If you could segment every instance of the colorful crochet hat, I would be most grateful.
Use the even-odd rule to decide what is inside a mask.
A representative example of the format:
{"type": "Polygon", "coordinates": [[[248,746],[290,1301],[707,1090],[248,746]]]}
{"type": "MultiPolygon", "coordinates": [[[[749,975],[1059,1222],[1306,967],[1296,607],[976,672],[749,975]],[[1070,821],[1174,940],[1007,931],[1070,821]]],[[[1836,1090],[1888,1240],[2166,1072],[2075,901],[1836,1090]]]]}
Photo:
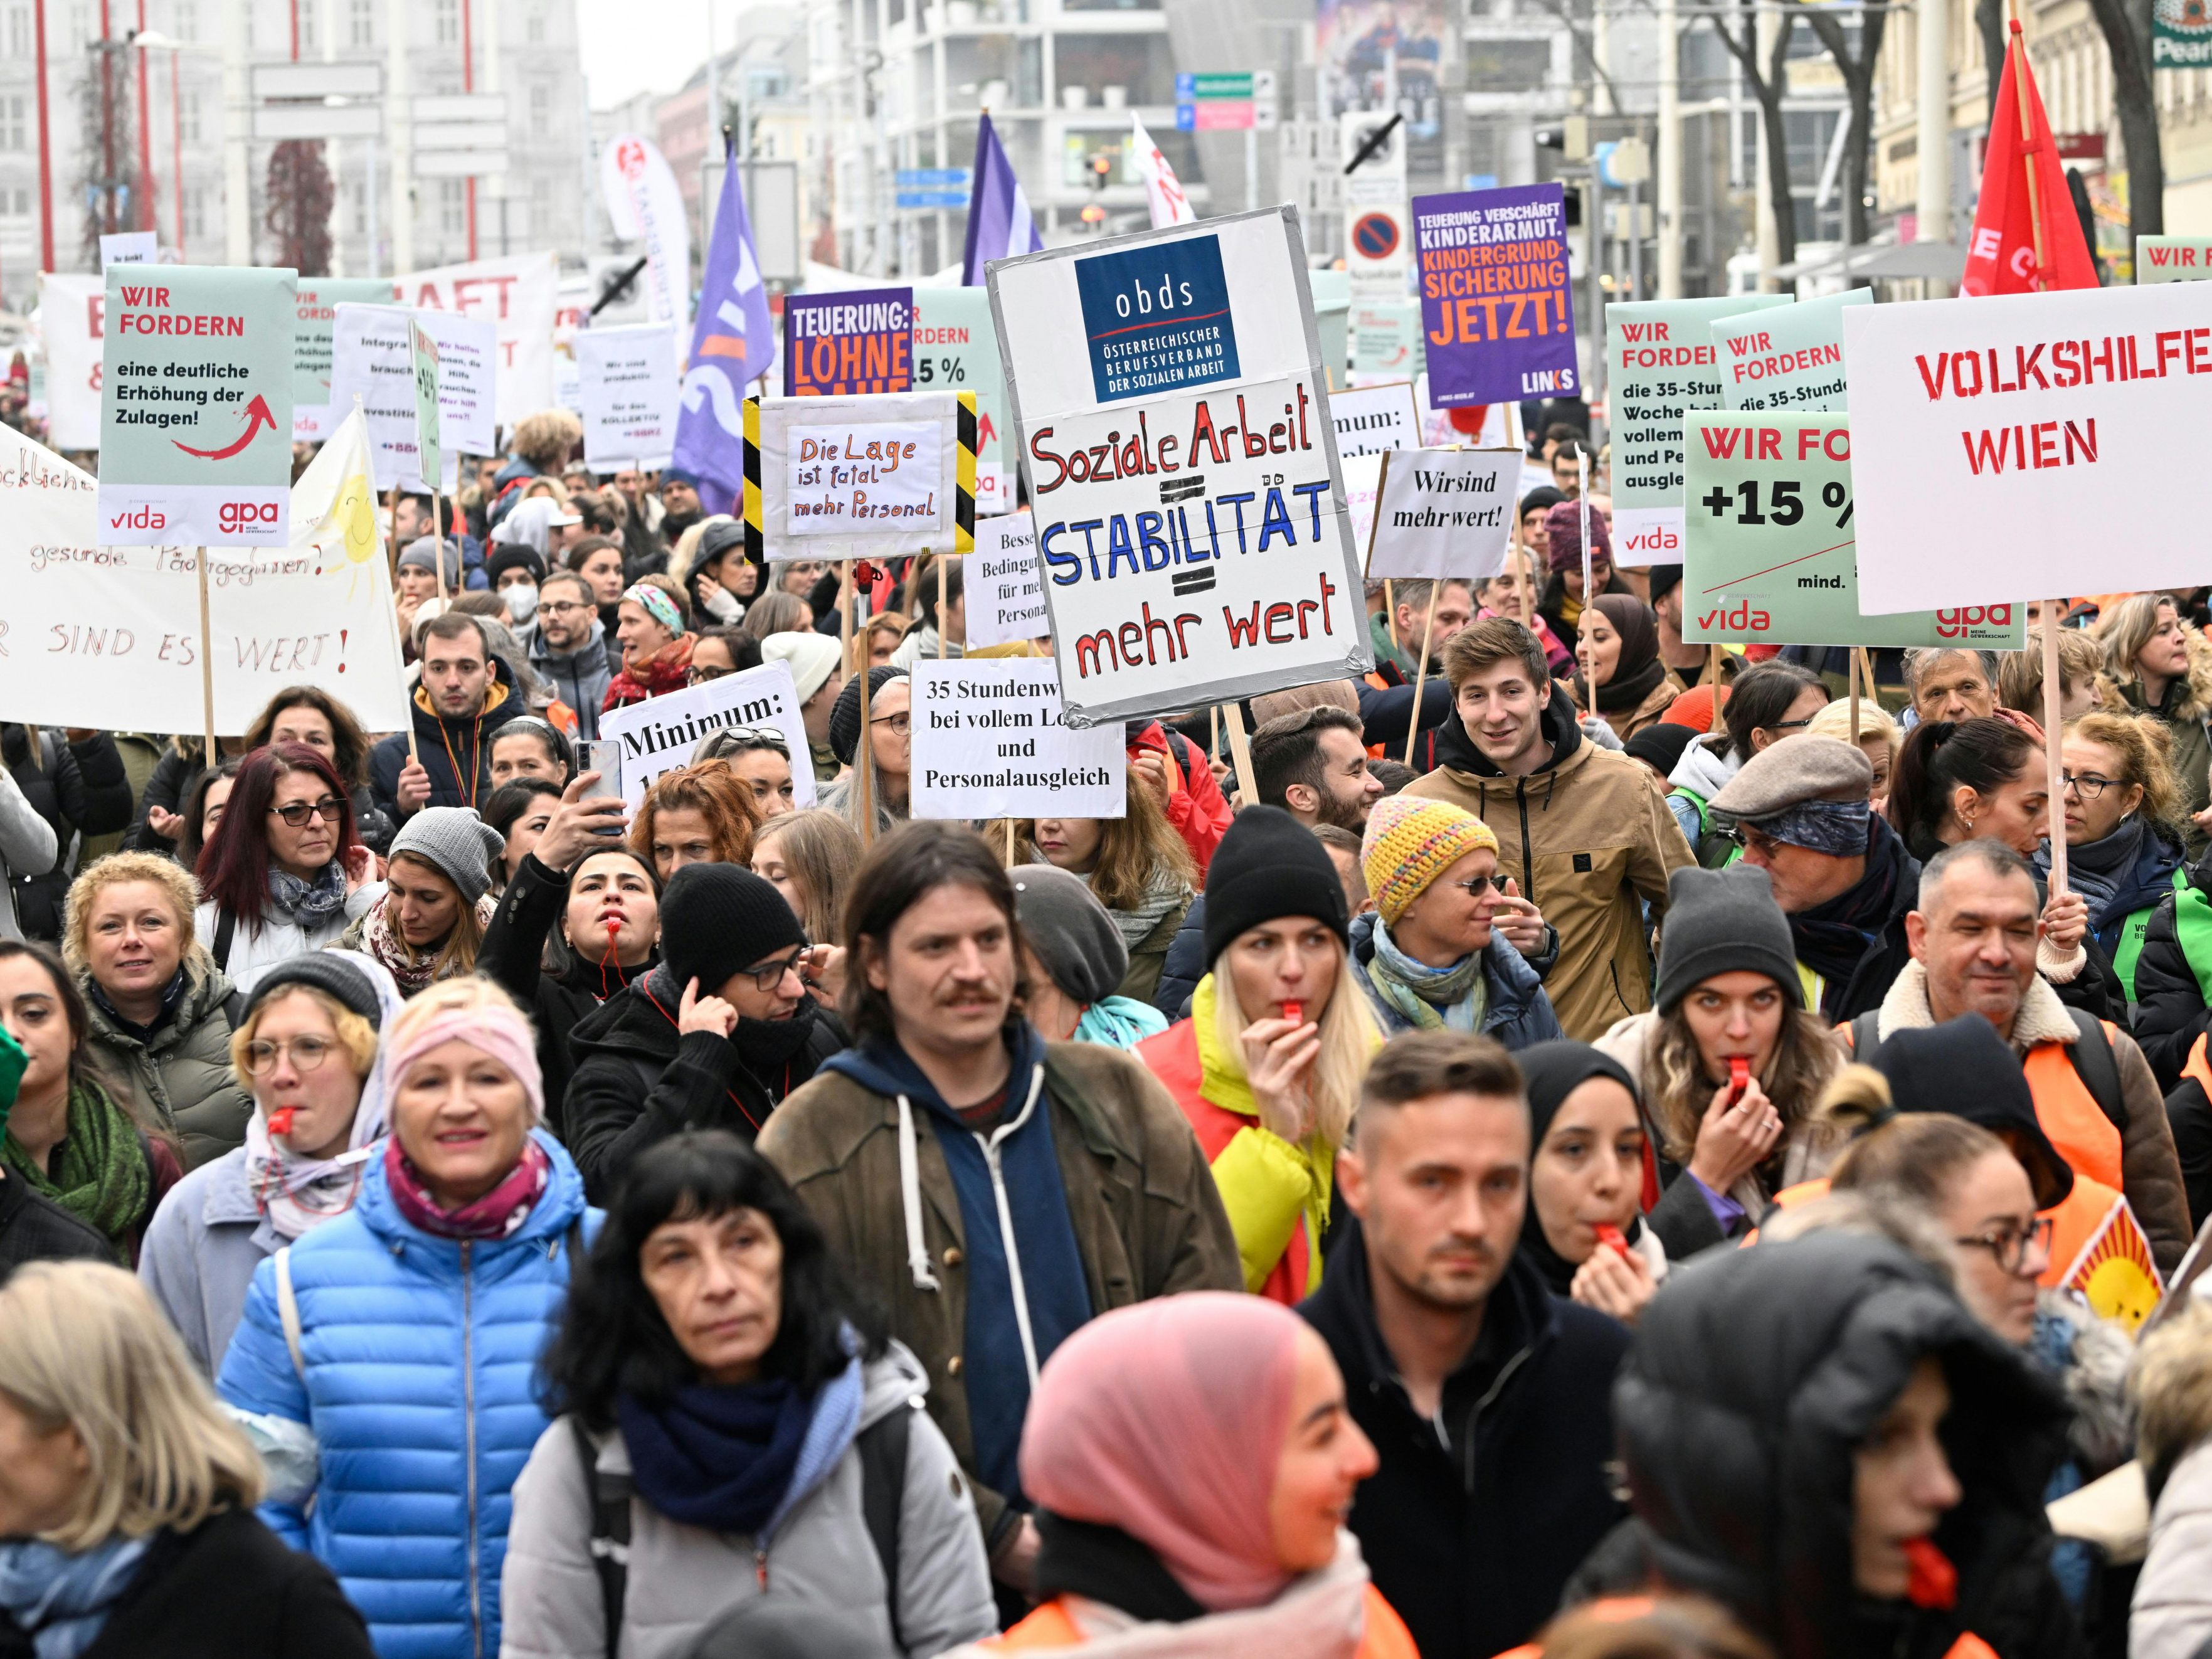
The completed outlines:
{"type": "Polygon", "coordinates": [[[1363,842],[1362,861],[1369,890],[1384,924],[1395,923],[1425,888],[1459,860],[1477,850],[1498,851],[1498,842],[1492,830],[1473,813],[1448,802],[1401,794],[1379,800],[1371,811],[1363,842]]]}

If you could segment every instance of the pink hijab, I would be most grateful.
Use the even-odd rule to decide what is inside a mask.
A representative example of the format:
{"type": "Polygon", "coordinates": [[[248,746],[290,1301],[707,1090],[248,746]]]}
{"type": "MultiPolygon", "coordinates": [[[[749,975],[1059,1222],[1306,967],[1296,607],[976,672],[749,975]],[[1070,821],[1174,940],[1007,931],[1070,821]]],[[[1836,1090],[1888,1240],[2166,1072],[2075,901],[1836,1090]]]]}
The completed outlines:
{"type": "Polygon", "coordinates": [[[1023,1488],[1039,1505],[1066,1519],[1117,1527],[1152,1548],[1190,1595],[1210,1612],[1242,1611],[1272,1601],[1292,1579],[1277,1562],[1268,1510],[1291,1404],[1296,1346],[1304,1322],[1283,1305],[1257,1296],[1208,1291],[1171,1296],[1112,1311],[1085,1326],[1060,1346],[1044,1368],[1026,1419],[1019,1459],[1023,1488]]]}

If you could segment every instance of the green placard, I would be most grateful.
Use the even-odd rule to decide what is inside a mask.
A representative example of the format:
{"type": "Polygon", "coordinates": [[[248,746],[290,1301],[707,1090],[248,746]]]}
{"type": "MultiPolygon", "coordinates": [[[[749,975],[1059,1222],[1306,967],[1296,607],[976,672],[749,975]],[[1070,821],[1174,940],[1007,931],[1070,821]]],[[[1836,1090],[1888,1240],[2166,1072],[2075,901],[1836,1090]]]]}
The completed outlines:
{"type": "Polygon", "coordinates": [[[418,320],[410,316],[409,325],[420,477],[434,490],[441,488],[443,474],[436,347],[418,320]]]}
{"type": "Polygon", "coordinates": [[[2148,285],[2185,281],[2212,279],[2212,238],[2179,236],[2138,236],[2133,270],[2136,285],[2148,285]]]}
{"type": "Polygon", "coordinates": [[[1349,313],[1352,371],[1364,374],[1384,374],[1400,378],[1413,379],[1425,370],[1425,337],[1421,324],[1421,309],[1418,300],[1354,304],[1349,313]]]}
{"type": "Polygon", "coordinates": [[[101,387],[100,544],[281,544],[286,538],[290,483],[295,276],[290,270],[125,264],[111,267],[106,276],[101,387]]]}
{"type": "Polygon", "coordinates": [[[1871,289],[1858,289],[1751,314],[1720,319],[1710,325],[1723,384],[1723,407],[1739,410],[1834,410],[1846,408],[1843,348],[1843,316],[1846,308],[1874,302],[1871,289]]]}
{"type": "Polygon", "coordinates": [[[912,391],[974,392],[977,397],[978,511],[987,514],[1013,510],[1016,458],[1012,428],[1005,396],[1002,360],[986,288],[915,289],[912,360],[912,391]]]}
{"type": "Polygon", "coordinates": [[[294,398],[296,404],[313,406],[327,404],[330,398],[335,306],[340,303],[392,304],[395,286],[386,279],[300,278],[297,285],[294,350],[294,398]]]}
{"type": "Polygon", "coordinates": [[[2015,650],[2024,642],[2024,608],[2017,603],[1872,616],[1860,614],[1848,416],[1840,413],[1801,412],[1762,416],[1693,410],[1684,417],[1688,446],[1682,633],[1684,641],[1893,647],[1942,645],[2015,650]]]}

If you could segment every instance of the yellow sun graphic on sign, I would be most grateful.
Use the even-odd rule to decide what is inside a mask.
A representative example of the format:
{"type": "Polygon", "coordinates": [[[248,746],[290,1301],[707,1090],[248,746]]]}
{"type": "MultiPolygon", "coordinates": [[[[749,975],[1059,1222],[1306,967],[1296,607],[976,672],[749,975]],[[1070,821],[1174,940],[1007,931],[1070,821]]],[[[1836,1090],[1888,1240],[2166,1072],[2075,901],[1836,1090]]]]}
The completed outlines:
{"type": "Polygon", "coordinates": [[[2162,1295],[2161,1280],[2147,1238],[2124,1198],[2116,1202],[2106,1221],[2074,1264],[2065,1280],[2065,1287],[2079,1293],[2095,1314],[2119,1323],[2132,1334],[2155,1309],[2162,1295]]]}

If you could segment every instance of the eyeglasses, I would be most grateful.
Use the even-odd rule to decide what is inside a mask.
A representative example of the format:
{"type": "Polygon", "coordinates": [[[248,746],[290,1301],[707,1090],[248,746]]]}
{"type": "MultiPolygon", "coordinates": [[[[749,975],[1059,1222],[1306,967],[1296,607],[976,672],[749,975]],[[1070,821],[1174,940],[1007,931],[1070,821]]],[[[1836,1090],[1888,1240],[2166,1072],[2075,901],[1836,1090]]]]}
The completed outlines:
{"type": "Polygon", "coordinates": [[[2025,1230],[2008,1225],[1999,1226],[1979,1235],[1954,1238],[1954,1243],[1962,1248],[1977,1248],[1990,1250],[2002,1270],[2013,1275],[2023,1273],[2032,1255],[2048,1255],[2054,1224],[2052,1218],[2040,1217],[2025,1230]]]}
{"type": "Polygon", "coordinates": [[[1464,890],[1473,898],[1479,898],[1486,892],[1491,890],[1498,880],[1494,874],[1486,874],[1441,884],[1464,890]]]}
{"type": "Polygon", "coordinates": [[[900,713],[888,716],[876,717],[871,720],[871,725],[887,725],[894,735],[905,736],[910,733],[911,726],[910,714],[900,713]]]}
{"type": "Polygon", "coordinates": [[[289,1052],[295,1069],[303,1073],[319,1069],[337,1045],[331,1039],[313,1035],[305,1035],[279,1042],[256,1040],[246,1044],[245,1066],[249,1075],[258,1078],[273,1070],[280,1057],[289,1052]]]}
{"type": "Polygon", "coordinates": [[[742,975],[750,978],[757,990],[764,995],[775,990],[786,975],[799,971],[800,957],[805,954],[801,950],[786,957],[738,970],[742,975]]]}
{"type": "Polygon", "coordinates": [[[270,810],[272,815],[278,817],[289,826],[295,828],[304,827],[312,817],[333,823],[342,822],[345,804],[336,797],[326,797],[313,803],[295,802],[280,808],[272,806],[270,810]]]}
{"type": "Polygon", "coordinates": [[[555,616],[565,616],[592,611],[594,607],[578,602],[553,602],[543,604],[539,608],[542,613],[555,616]]]}
{"type": "Polygon", "coordinates": [[[1784,732],[1808,727],[1813,722],[1814,716],[1801,720],[1773,722],[1762,729],[1772,732],[1784,732]]]}
{"type": "Polygon", "coordinates": [[[734,668],[726,668],[715,666],[694,665],[688,671],[687,684],[693,686],[701,685],[737,672],[734,668]]]}
{"type": "Polygon", "coordinates": [[[2098,800],[2106,789],[2116,786],[2119,781],[2092,774],[2078,775],[2062,772],[2062,789],[2072,789],[2084,802],[2098,800]]]}

